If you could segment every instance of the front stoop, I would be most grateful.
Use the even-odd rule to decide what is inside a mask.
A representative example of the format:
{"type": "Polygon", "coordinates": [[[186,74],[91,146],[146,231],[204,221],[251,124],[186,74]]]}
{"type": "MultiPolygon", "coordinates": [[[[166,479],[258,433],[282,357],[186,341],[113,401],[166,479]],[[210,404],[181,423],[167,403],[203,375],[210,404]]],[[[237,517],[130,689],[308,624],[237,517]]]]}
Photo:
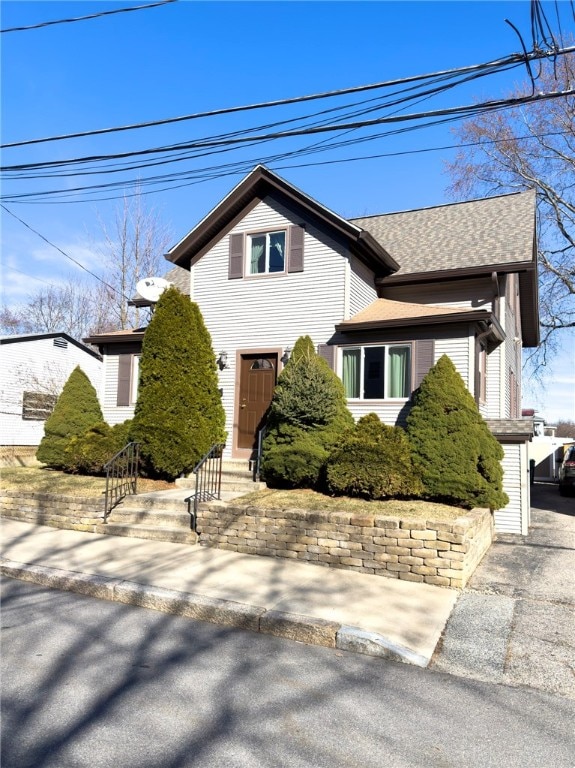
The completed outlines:
{"type": "Polygon", "coordinates": [[[192,529],[192,518],[189,511],[189,503],[184,500],[166,500],[155,498],[148,498],[141,496],[128,496],[114,508],[108,518],[108,522],[99,524],[95,528],[96,533],[178,543],[197,544],[197,535],[192,529]]]}
{"type": "MultiPolygon", "coordinates": [[[[249,468],[249,462],[245,460],[223,460],[222,465],[221,488],[221,499],[228,500],[257,491],[265,489],[267,485],[263,482],[255,482],[253,473],[249,468]]],[[[175,482],[178,487],[183,488],[189,488],[192,494],[195,489],[196,480],[195,475],[191,474],[183,478],[178,478],[175,482]]]]}
{"type": "MultiPolygon", "coordinates": [[[[145,495],[128,496],[111,511],[107,523],[96,526],[95,532],[104,534],[191,544],[198,543],[198,536],[192,529],[192,500],[188,500],[184,497],[178,499],[160,498],[156,495],[145,495]]],[[[221,500],[231,500],[266,487],[265,483],[254,481],[247,461],[230,461],[222,462],[221,493],[221,500]]],[[[195,475],[177,479],[176,486],[192,495],[195,490],[195,475]]]]}

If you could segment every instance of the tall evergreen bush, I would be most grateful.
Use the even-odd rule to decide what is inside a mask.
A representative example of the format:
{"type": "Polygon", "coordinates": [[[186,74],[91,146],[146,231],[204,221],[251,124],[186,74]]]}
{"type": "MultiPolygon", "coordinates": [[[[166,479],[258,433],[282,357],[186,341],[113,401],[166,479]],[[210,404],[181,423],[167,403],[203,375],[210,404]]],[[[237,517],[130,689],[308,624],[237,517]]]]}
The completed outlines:
{"type": "Polygon", "coordinates": [[[264,446],[262,469],[267,482],[273,485],[293,487],[317,487],[330,451],[345,432],[353,426],[353,418],[347,407],[343,384],[324,359],[316,354],[312,340],[308,335],[297,339],[290,359],[279,377],[271,403],[264,446]]]}
{"type": "Polygon", "coordinates": [[[502,489],[503,470],[500,462],[504,454],[500,445],[490,432],[472,396],[450,358],[444,355],[428,373],[414,396],[414,403],[407,420],[407,430],[414,453],[414,461],[423,483],[425,497],[431,499],[469,508],[476,506],[500,509],[508,503],[509,499],[502,489]]]}
{"type": "Polygon", "coordinates": [[[138,398],[132,427],[132,436],[140,445],[140,452],[145,470],[151,475],[171,479],[191,470],[213,444],[224,440],[225,416],[218,387],[217,367],[210,337],[198,306],[172,286],[161,295],[143,340],[138,398]]]}
{"type": "Polygon", "coordinates": [[[66,450],[71,438],[81,435],[96,424],[103,421],[103,417],[96,391],[88,377],[78,365],[70,375],[56,403],[53,411],[45,423],[44,434],[37,451],[36,459],[54,469],[65,469],[67,464],[66,455],[66,450]]]}

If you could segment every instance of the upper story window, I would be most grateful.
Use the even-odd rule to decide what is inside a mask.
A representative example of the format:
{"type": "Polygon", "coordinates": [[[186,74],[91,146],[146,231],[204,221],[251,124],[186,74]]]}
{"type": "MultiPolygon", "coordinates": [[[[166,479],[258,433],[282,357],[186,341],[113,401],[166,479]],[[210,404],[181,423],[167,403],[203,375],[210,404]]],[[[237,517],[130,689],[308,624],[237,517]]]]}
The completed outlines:
{"type": "Polygon", "coordinates": [[[346,397],[350,399],[370,400],[375,399],[405,399],[409,397],[411,392],[411,345],[387,345],[383,346],[368,346],[348,348],[342,348],[342,376],[346,397]]]}
{"type": "Polygon", "coordinates": [[[304,271],[304,250],[305,228],[303,224],[294,224],[282,229],[252,233],[247,235],[242,232],[231,233],[229,237],[229,250],[228,279],[236,279],[260,275],[297,273],[304,271]]]}
{"type": "Polygon", "coordinates": [[[286,244],[286,235],[285,231],[278,231],[274,232],[260,233],[248,236],[246,274],[251,275],[281,273],[285,271],[286,244]]]}

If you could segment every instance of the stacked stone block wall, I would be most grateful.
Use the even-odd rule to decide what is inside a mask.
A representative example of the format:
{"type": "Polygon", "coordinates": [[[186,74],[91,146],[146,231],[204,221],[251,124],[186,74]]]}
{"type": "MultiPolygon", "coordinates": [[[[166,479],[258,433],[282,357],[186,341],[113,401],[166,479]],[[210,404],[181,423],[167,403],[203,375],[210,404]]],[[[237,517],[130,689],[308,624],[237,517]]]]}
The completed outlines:
{"type": "Polygon", "coordinates": [[[197,530],[201,544],[246,553],[295,559],[330,567],[343,568],[365,573],[454,588],[463,588],[493,541],[493,516],[489,510],[475,509],[453,520],[425,520],[335,512],[314,512],[299,510],[265,510],[253,507],[231,506],[221,503],[201,506],[198,515],[197,530]]]}
{"type": "Polygon", "coordinates": [[[96,526],[102,524],[104,509],[103,500],[96,498],[82,497],[57,494],[36,493],[17,491],[2,491],[0,497],[0,515],[4,517],[42,525],[91,532],[96,532],[96,526]]]}

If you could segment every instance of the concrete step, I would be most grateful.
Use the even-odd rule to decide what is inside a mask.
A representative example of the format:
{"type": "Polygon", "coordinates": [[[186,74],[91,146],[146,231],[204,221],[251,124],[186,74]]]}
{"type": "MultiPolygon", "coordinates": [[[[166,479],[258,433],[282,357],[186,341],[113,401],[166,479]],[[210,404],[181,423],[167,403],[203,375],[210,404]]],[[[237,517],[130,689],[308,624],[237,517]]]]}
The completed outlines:
{"type": "Polygon", "coordinates": [[[177,529],[159,526],[136,524],[135,525],[110,522],[96,526],[95,532],[102,534],[168,542],[194,545],[197,544],[197,534],[191,530],[177,529]]]}
{"type": "Polygon", "coordinates": [[[190,530],[191,524],[191,517],[186,509],[174,510],[159,509],[151,508],[143,509],[123,509],[115,508],[108,517],[108,522],[121,525],[149,525],[177,529],[190,530]]]}

